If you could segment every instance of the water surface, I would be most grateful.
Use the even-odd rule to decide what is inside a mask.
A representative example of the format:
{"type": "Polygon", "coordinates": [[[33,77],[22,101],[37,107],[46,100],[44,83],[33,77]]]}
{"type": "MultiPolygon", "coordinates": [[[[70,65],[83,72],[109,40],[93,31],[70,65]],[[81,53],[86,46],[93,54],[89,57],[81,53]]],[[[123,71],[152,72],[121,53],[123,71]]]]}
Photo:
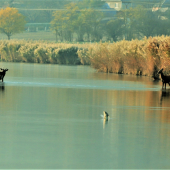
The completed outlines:
{"type": "Polygon", "coordinates": [[[161,82],[154,82],[150,77],[138,77],[134,76],[98,73],[92,68],[85,66],[69,66],[30,64],[1,63],[1,67],[5,67],[9,68],[3,83],[0,83],[0,168],[31,169],[107,169],[122,169],[126,168],[130,169],[137,168],[143,169],[166,168],[170,169],[170,88],[165,91],[161,90],[161,82]],[[110,118],[108,122],[103,121],[101,114],[105,110],[110,114],[110,118]]]}

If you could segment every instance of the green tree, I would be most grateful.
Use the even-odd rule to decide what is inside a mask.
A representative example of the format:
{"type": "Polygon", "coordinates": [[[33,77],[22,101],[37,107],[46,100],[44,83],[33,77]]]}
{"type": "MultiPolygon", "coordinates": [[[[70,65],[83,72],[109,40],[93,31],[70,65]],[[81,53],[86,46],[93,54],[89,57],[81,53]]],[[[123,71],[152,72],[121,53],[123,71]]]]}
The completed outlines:
{"type": "Polygon", "coordinates": [[[152,36],[154,35],[154,31],[157,25],[159,20],[157,15],[150,10],[152,9],[147,9],[141,6],[139,6],[137,7],[128,11],[128,15],[130,20],[130,26],[134,33],[139,36],[145,36],[147,37],[152,36]]]}
{"type": "Polygon", "coordinates": [[[170,33],[170,20],[169,19],[163,20],[165,19],[159,19],[159,21],[156,26],[154,31],[155,35],[160,36],[165,35],[169,35],[170,33]]]}
{"type": "Polygon", "coordinates": [[[120,10],[117,14],[117,17],[119,21],[119,25],[120,23],[120,21],[121,19],[124,24],[124,26],[123,30],[124,34],[123,38],[128,39],[126,40],[130,40],[132,38],[131,35],[131,22],[129,14],[130,9],[122,9],[124,10],[120,10]]]}
{"type": "Polygon", "coordinates": [[[80,33],[78,35],[79,41],[82,41],[83,39],[83,35],[86,34],[88,40],[94,40],[99,41],[102,37],[103,33],[103,29],[102,22],[101,22],[104,16],[102,11],[97,10],[102,8],[102,7],[105,3],[105,1],[97,0],[84,0],[77,3],[78,6],[81,11],[79,16],[77,24],[78,24],[78,29],[76,32],[80,33]]]}
{"type": "Polygon", "coordinates": [[[170,35],[170,10],[169,9],[165,11],[164,11],[159,14],[159,18],[161,19],[160,25],[158,25],[158,29],[159,31],[158,35],[164,35],[162,34],[166,35],[170,35]],[[160,26],[161,24],[161,28],[160,26]]]}
{"type": "Polygon", "coordinates": [[[54,19],[51,21],[51,29],[55,31],[56,37],[56,41],[58,41],[58,37],[62,42],[63,40],[63,34],[65,27],[65,23],[66,13],[67,12],[63,11],[58,10],[60,11],[55,11],[53,14],[54,19]]]}
{"type": "Polygon", "coordinates": [[[0,12],[0,32],[6,34],[8,36],[8,40],[10,40],[10,37],[14,34],[19,33],[25,30],[25,23],[26,25],[25,17],[21,14],[19,13],[17,9],[8,7],[4,9],[1,9],[0,12]]]}
{"type": "Polygon", "coordinates": [[[122,39],[124,33],[125,25],[123,20],[121,19],[117,19],[115,20],[111,20],[107,22],[106,27],[106,32],[109,38],[110,36],[113,40],[114,41],[118,41],[116,40],[122,39]]]}
{"type": "Polygon", "coordinates": [[[138,38],[140,39],[144,37],[144,36],[148,37],[150,36],[163,35],[161,34],[167,35],[169,31],[169,27],[168,29],[169,24],[168,20],[162,19],[162,13],[158,12],[159,11],[154,12],[150,9],[148,9],[142,6],[136,6],[138,7],[122,10],[118,13],[118,18],[123,19],[125,23],[124,34],[125,39],[130,40],[133,38],[138,38]],[[161,28],[160,26],[161,24],[161,28]]]}
{"type": "Polygon", "coordinates": [[[103,32],[102,22],[101,22],[103,18],[103,13],[94,9],[90,8],[92,9],[86,9],[81,11],[81,15],[79,17],[79,21],[82,21],[79,24],[84,34],[86,33],[88,38],[88,40],[97,41],[98,41],[102,38],[103,32]]]}
{"type": "Polygon", "coordinates": [[[83,41],[83,37],[86,33],[88,37],[89,40],[91,37],[91,40],[99,41],[101,38],[103,33],[102,29],[102,25],[101,22],[103,18],[103,16],[102,12],[99,11],[91,8],[89,9],[79,9],[77,3],[71,3],[65,6],[65,10],[59,11],[55,11],[53,14],[54,19],[51,22],[51,29],[55,31],[57,39],[59,36],[62,40],[64,39],[68,41],[72,41],[73,39],[73,35],[77,34],[78,40],[79,41],[83,41]]]}
{"type": "Polygon", "coordinates": [[[77,27],[77,22],[79,14],[79,9],[76,3],[71,3],[67,5],[66,6],[66,13],[65,24],[66,22],[65,27],[65,39],[69,41],[72,41],[73,39],[73,35],[77,27]]]}
{"type": "Polygon", "coordinates": [[[78,15],[78,8],[75,3],[71,3],[68,5],[66,5],[65,10],[59,10],[54,12],[53,15],[54,19],[51,22],[51,29],[55,31],[56,35],[56,39],[58,37],[60,37],[60,40],[62,40],[64,39],[68,41],[72,41],[73,37],[73,33],[75,32],[75,28],[77,23],[78,15]]]}

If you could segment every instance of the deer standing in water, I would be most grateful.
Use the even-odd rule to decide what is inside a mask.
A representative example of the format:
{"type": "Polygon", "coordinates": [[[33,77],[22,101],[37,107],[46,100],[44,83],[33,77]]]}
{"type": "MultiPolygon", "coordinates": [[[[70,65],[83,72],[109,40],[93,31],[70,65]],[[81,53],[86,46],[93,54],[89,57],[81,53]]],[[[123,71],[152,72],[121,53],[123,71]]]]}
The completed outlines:
{"type": "Polygon", "coordinates": [[[165,83],[165,90],[166,88],[166,84],[167,82],[170,86],[170,76],[165,76],[163,73],[163,67],[159,72],[158,70],[158,74],[161,74],[162,82],[162,90],[164,86],[165,83]]]}
{"type": "Polygon", "coordinates": [[[4,69],[0,68],[1,69],[0,74],[0,80],[2,80],[2,83],[5,76],[7,70],[8,72],[8,69],[4,69]]]}

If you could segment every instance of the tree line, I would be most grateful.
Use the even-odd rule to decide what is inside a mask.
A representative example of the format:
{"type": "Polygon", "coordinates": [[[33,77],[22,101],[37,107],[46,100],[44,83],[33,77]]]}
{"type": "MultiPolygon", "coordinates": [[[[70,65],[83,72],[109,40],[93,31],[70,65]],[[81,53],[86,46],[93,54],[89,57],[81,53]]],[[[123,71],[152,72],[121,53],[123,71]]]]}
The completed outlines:
{"type": "Polygon", "coordinates": [[[114,17],[107,17],[108,14],[97,10],[93,8],[89,8],[81,9],[77,4],[73,3],[66,6],[66,11],[55,11],[53,14],[53,19],[51,22],[51,28],[55,31],[56,37],[56,41],[60,40],[61,41],[65,40],[68,41],[72,41],[76,34],[77,41],[99,41],[103,39],[108,40],[119,41],[123,39],[129,40],[136,39],[141,39],[146,36],[146,37],[153,36],[170,35],[170,10],[165,9],[154,11],[150,8],[146,8],[143,6],[138,6],[134,8],[119,10],[114,17]]]}
{"type": "MultiPolygon", "coordinates": [[[[108,40],[119,41],[123,39],[129,40],[136,39],[141,39],[144,37],[166,35],[170,35],[170,10],[166,9],[161,9],[154,12],[151,8],[147,8],[143,6],[138,6],[134,8],[124,9],[116,12],[116,14],[113,14],[113,11],[107,12],[98,9],[107,8],[103,6],[106,4],[102,1],[89,0],[91,1],[84,0],[82,1],[72,2],[68,4],[62,4],[62,10],[57,10],[52,12],[50,22],[51,26],[51,30],[55,32],[56,37],[56,41],[63,42],[67,41],[69,42],[76,41],[80,42],[87,41],[85,42],[93,41],[108,40]]],[[[28,15],[22,11],[22,15],[16,8],[8,7],[0,10],[0,32],[6,34],[9,40],[13,34],[24,31],[27,20],[28,15]]]]}

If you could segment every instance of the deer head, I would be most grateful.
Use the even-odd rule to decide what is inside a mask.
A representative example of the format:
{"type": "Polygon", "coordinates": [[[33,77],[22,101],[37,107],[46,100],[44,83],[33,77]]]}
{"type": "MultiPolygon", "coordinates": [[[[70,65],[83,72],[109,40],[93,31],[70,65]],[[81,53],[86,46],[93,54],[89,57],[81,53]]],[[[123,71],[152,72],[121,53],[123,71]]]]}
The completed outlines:
{"type": "Polygon", "coordinates": [[[7,67],[6,69],[0,68],[3,72],[4,72],[8,71],[7,67]]]}
{"type": "Polygon", "coordinates": [[[158,71],[158,74],[162,73],[163,69],[162,67],[162,69],[158,71]]]}

